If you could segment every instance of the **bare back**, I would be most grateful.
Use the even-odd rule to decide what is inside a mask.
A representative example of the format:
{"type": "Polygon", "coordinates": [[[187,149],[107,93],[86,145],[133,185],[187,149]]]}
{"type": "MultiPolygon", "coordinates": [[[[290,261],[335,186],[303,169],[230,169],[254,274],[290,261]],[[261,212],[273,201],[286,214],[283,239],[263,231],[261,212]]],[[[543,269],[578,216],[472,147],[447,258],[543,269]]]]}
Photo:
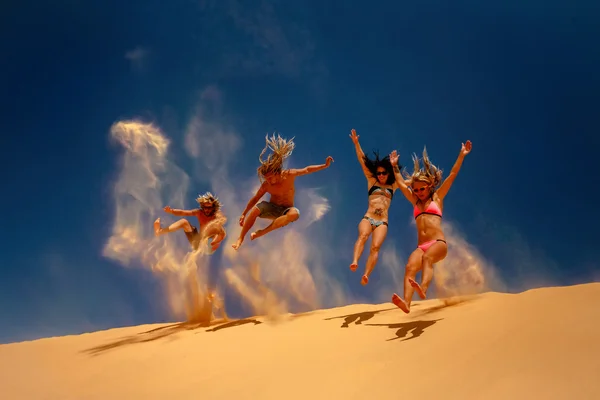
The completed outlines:
{"type": "Polygon", "coordinates": [[[267,182],[265,188],[266,192],[270,194],[270,199],[269,201],[275,204],[287,207],[291,207],[294,206],[295,190],[295,176],[288,173],[285,170],[282,174],[282,179],[275,184],[271,184],[267,182]]]}

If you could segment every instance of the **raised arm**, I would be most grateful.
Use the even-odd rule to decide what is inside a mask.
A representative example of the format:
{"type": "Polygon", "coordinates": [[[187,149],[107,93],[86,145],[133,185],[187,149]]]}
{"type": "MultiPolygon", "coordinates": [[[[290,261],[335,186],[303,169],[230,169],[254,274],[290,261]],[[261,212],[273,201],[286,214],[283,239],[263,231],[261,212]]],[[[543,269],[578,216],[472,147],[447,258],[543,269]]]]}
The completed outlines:
{"type": "Polygon", "coordinates": [[[392,165],[396,181],[395,183],[400,190],[407,199],[413,205],[416,203],[417,199],[412,192],[408,187],[406,182],[402,176],[400,169],[398,165],[399,156],[395,149],[390,155],[390,161],[392,165]]]}
{"type": "Polygon", "coordinates": [[[192,216],[196,215],[197,211],[198,210],[191,210],[173,209],[169,206],[167,206],[162,209],[166,212],[176,216],[192,216]]]}
{"type": "Polygon", "coordinates": [[[300,169],[290,169],[288,173],[292,176],[299,176],[308,174],[316,172],[324,169],[329,167],[333,159],[331,156],[328,156],[325,163],[324,164],[308,166],[300,169]]]}
{"type": "Polygon", "coordinates": [[[448,176],[444,181],[436,192],[442,201],[447,194],[451,187],[455,179],[461,168],[465,156],[470,153],[472,148],[472,144],[468,139],[467,142],[462,144],[462,147],[458,157],[453,167],[448,176]]]}
{"type": "Polygon", "coordinates": [[[373,181],[376,179],[371,176],[371,173],[365,165],[364,160],[365,155],[360,145],[359,140],[359,135],[356,134],[356,130],[352,128],[350,136],[354,144],[357,157],[362,169],[364,174],[368,181],[373,181]]]}

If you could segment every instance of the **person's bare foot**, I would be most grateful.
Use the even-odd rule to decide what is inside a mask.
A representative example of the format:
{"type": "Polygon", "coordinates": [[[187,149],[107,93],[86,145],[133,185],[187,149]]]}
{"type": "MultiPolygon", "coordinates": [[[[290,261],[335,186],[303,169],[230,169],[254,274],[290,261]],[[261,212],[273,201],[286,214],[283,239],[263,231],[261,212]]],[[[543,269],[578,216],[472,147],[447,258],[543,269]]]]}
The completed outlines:
{"type": "Polygon", "coordinates": [[[392,297],[392,303],[396,305],[398,307],[403,311],[408,314],[410,311],[409,307],[406,303],[400,296],[395,293],[394,293],[392,297]]]}
{"type": "Polygon", "coordinates": [[[361,281],[361,283],[363,286],[368,284],[369,280],[368,276],[367,275],[363,275],[361,281]]]}
{"type": "Polygon", "coordinates": [[[353,273],[354,272],[356,271],[358,267],[358,263],[354,262],[350,264],[350,269],[353,273]]]}
{"type": "Polygon", "coordinates": [[[243,242],[243,238],[239,238],[233,245],[232,243],[232,247],[234,250],[238,250],[240,246],[241,246],[243,242]]]}
{"type": "Polygon", "coordinates": [[[408,278],[408,280],[410,284],[415,290],[421,299],[425,299],[426,298],[426,294],[423,290],[421,286],[414,280],[412,278],[408,278]]]}
{"type": "Polygon", "coordinates": [[[262,236],[260,229],[259,231],[252,232],[250,235],[251,240],[254,240],[259,237],[262,236]]]}
{"type": "Polygon", "coordinates": [[[159,236],[160,234],[161,227],[160,224],[160,218],[157,218],[154,222],[154,230],[155,236],[159,236]]]}

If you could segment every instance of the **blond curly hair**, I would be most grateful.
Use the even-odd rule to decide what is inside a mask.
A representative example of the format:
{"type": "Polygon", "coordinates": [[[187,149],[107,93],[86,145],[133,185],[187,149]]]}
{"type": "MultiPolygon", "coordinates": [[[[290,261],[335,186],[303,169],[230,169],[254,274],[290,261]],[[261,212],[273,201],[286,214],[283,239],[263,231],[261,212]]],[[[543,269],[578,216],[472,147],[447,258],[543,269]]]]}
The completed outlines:
{"type": "Polygon", "coordinates": [[[403,173],[405,179],[409,181],[411,186],[415,182],[422,182],[431,186],[431,192],[433,193],[437,187],[441,184],[442,178],[442,170],[433,164],[430,160],[427,153],[426,146],[423,151],[423,155],[422,160],[424,168],[421,168],[419,159],[416,154],[413,153],[412,160],[413,158],[413,170],[412,174],[405,171],[403,173]]]}
{"type": "Polygon", "coordinates": [[[217,212],[221,209],[222,205],[222,204],[218,198],[210,192],[207,192],[198,196],[196,199],[197,203],[202,207],[202,204],[204,204],[208,203],[214,206],[214,210],[213,214],[217,212]]]}
{"type": "Polygon", "coordinates": [[[274,133],[270,138],[267,134],[265,138],[266,142],[266,145],[259,156],[260,165],[257,170],[257,173],[261,183],[266,175],[273,174],[280,174],[283,169],[283,161],[291,155],[295,147],[294,138],[288,140],[283,138],[278,133],[276,137],[274,133]],[[269,149],[273,152],[263,161],[263,156],[269,149]]]}

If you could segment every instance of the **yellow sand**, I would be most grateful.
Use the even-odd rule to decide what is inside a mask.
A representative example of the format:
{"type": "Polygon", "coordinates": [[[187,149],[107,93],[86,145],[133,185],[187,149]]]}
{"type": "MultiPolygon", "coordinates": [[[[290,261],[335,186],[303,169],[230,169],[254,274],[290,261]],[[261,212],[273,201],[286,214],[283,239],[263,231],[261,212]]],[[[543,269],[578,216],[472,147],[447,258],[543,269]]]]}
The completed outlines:
{"type": "Polygon", "coordinates": [[[209,328],[169,324],[150,325],[116,329],[74,336],[52,338],[0,346],[0,398],[8,400],[27,399],[106,399],[333,399],[486,399],[600,399],[600,283],[575,286],[537,289],[514,295],[490,293],[446,307],[438,299],[415,303],[412,315],[406,315],[390,303],[377,305],[356,305],[287,317],[275,323],[260,318],[215,325],[209,328]]]}

